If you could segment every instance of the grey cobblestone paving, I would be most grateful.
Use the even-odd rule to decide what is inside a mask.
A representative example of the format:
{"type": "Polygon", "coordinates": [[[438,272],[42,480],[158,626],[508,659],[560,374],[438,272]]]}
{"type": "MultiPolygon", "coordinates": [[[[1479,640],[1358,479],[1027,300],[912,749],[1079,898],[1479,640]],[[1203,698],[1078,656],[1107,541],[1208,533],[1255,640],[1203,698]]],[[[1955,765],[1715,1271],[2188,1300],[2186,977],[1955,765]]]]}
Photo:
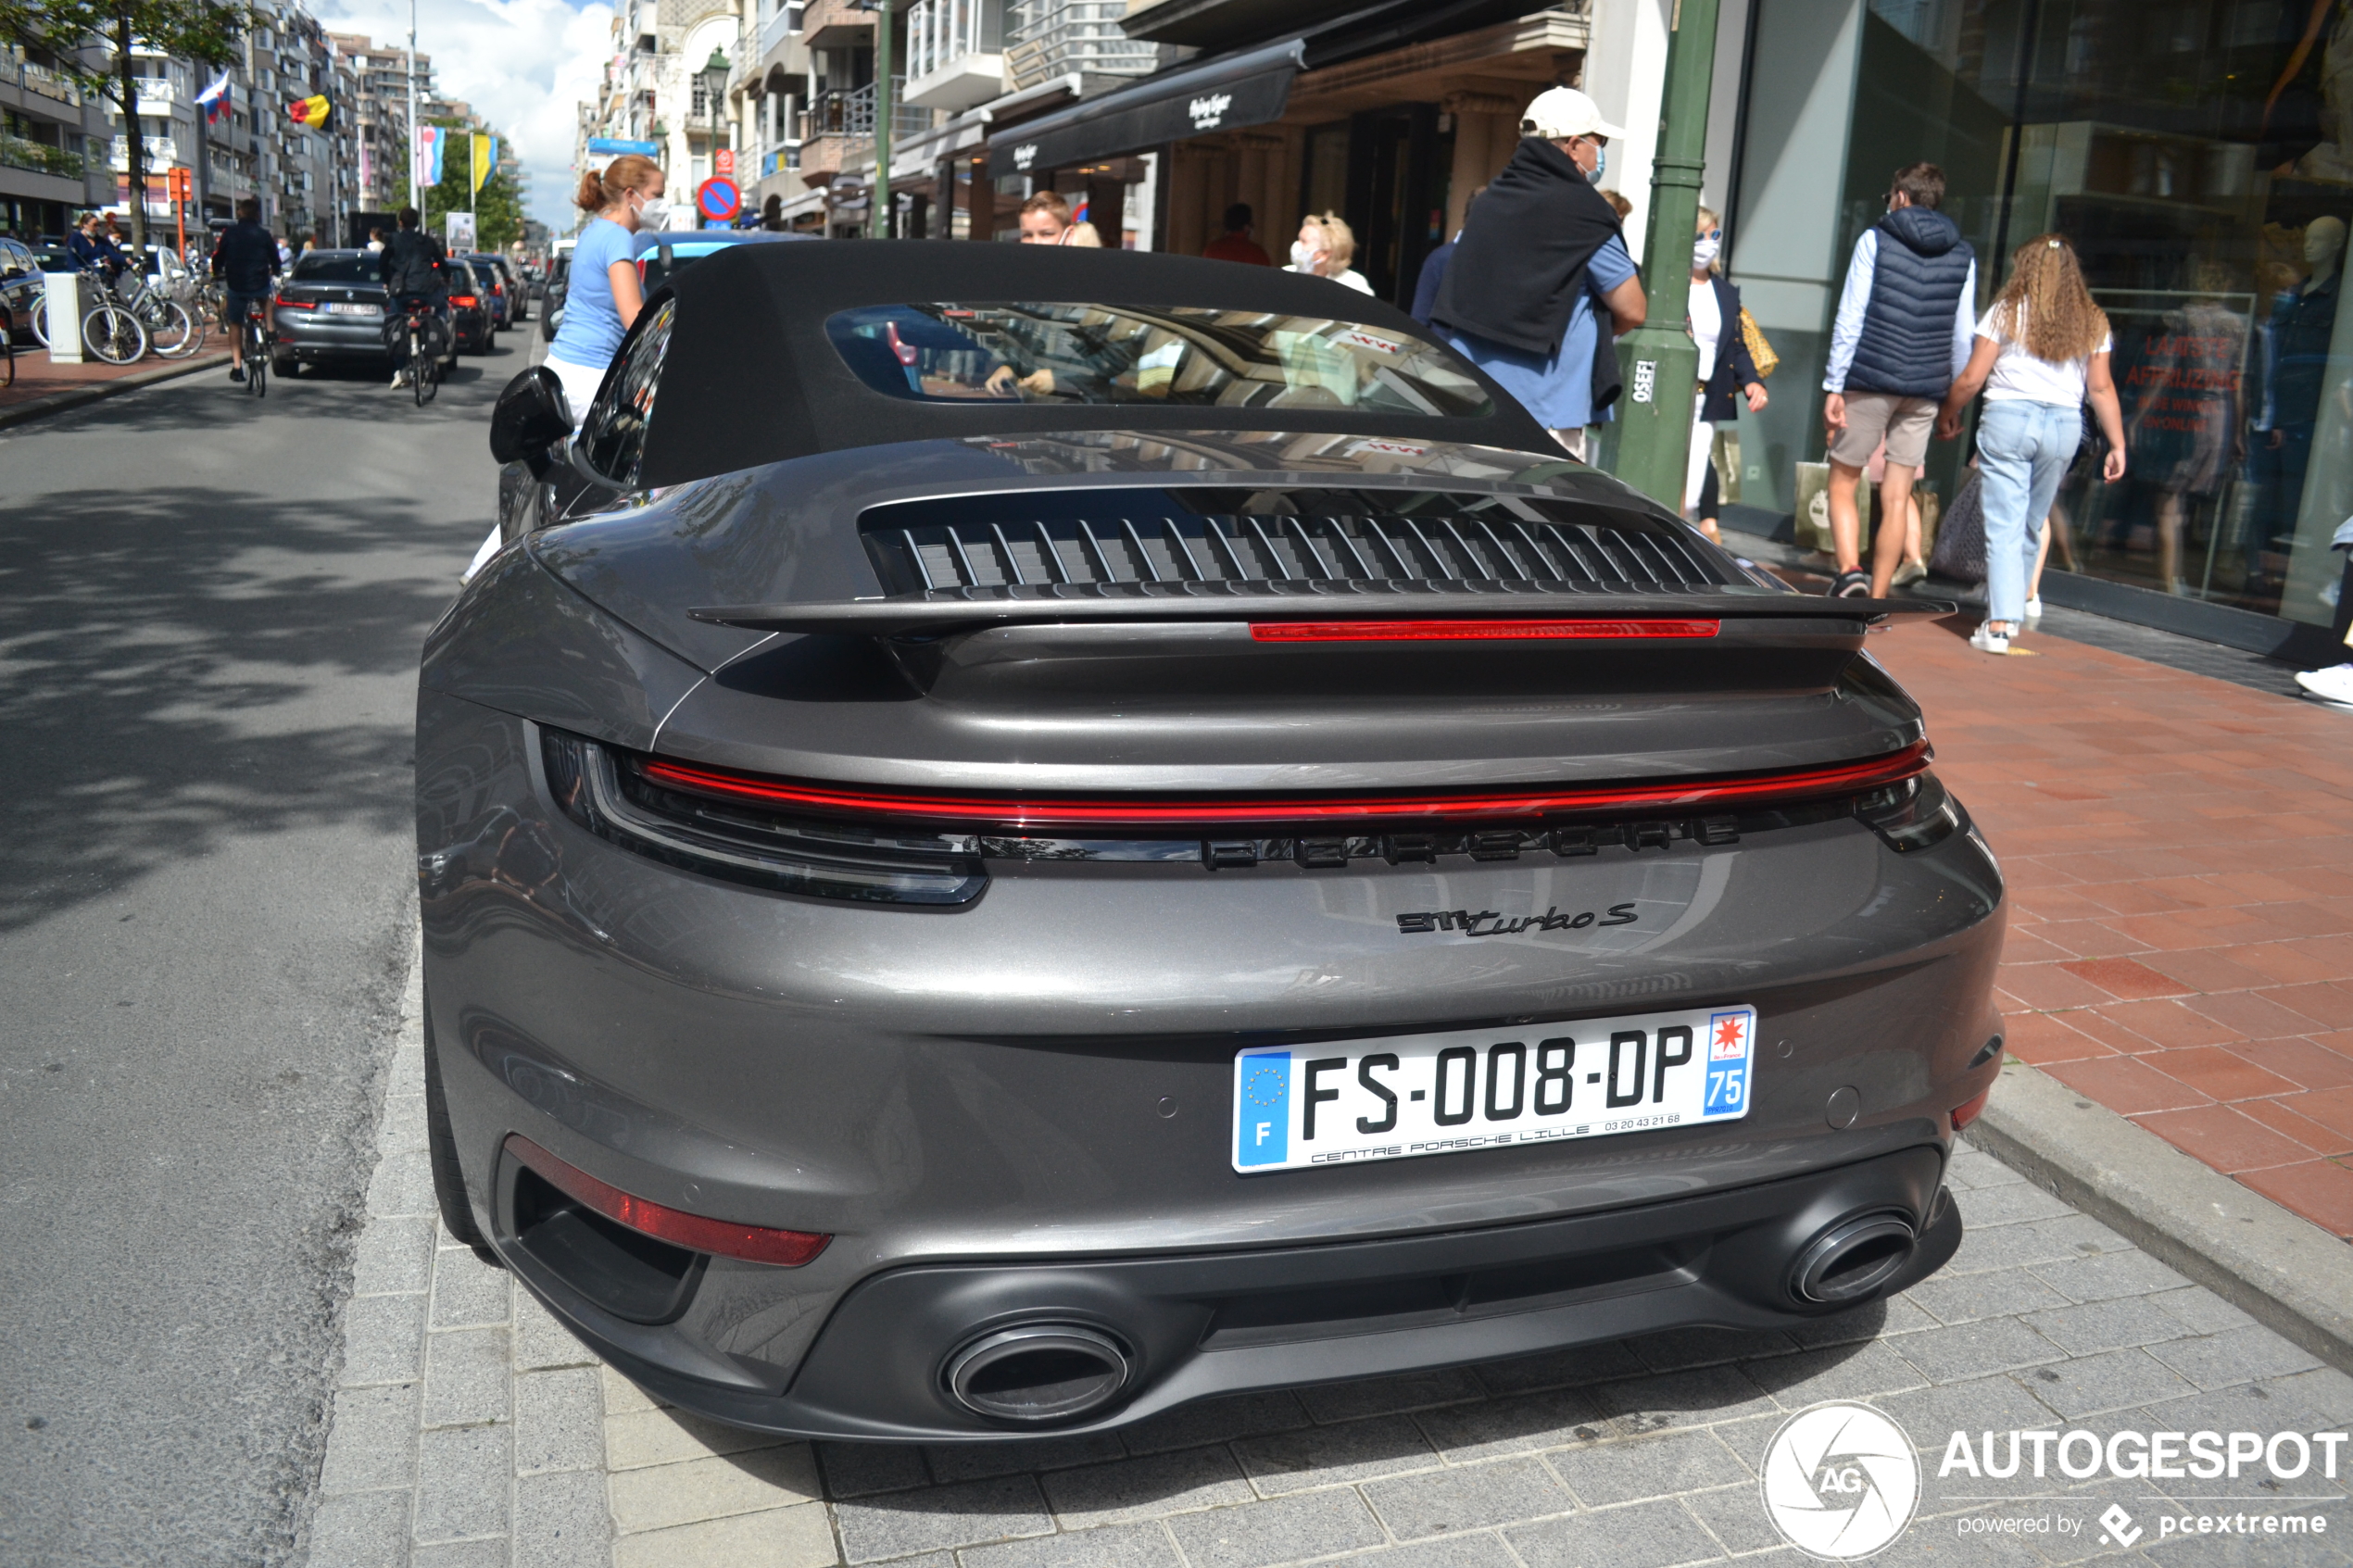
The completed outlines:
{"type": "Polygon", "coordinates": [[[422,1157],[421,1055],[412,1030],[396,1060],[308,1551],[314,1568],[447,1565],[521,1568],[1276,1568],[1301,1562],[1366,1568],[1651,1568],[1730,1561],[1801,1565],[1767,1520],[1756,1477],[1772,1434],[1789,1413],[1826,1399],[1864,1399],[1899,1422],[1923,1450],[1919,1518],[1875,1563],[2353,1564],[2353,1444],[2341,1452],[2338,1478],[2131,1481],[1938,1476],[1951,1433],[2344,1430],[2353,1416],[2353,1383],[1971,1148],[1958,1152],[1948,1175],[1970,1234],[1952,1265],[1902,1298],[1784,1332],[1688,1331],[1458,1371],[1220,1400],[1171,1412],[1121,1434],[994,1447],[911,1448],[782,1442],[677,1416],[597,1362],[509,1278],[438,1232],[422,1157]],[[2326,1517],[2327,1534],[2287,1538],[2158,1537],[2160,1514],[2292,1510],[2326,1517]],[[2114,1502],[2145,1530],[2129,1547],[2103,1543],[2097,1515],[2114,1502]],[[2072,1521],[2017,1535],[1965,1533],[1969,1521],[2072,1521]]]}

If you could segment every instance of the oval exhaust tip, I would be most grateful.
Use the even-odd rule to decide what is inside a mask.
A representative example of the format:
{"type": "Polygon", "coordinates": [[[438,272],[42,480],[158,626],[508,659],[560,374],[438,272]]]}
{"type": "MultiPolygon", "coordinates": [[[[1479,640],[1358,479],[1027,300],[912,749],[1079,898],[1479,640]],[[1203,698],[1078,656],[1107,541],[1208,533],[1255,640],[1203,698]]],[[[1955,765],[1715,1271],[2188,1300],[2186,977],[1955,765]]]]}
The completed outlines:
{"type": "Polygon", "coordinates": [[[1852,1303],[1876,1293],[1909,1260],[1917,1244],[1917,1233],[1907,1217],[1894,1213],[1879,1213],[1841,1222],[1818,1235],[1800,1254],[1792,1273],[1791,1288],[1799,1300],[1819,1304],[1852,1303]]]}
{"type": "Polygon", "coordinates": [[[1107,1406],[1126,1387],[1132,1369],[1127,1350],[1101,1331],[1076,1324],[1031,1323],[994,1332],[968,1343],[951,1355],[945,1375],[949,1390],[960,1405],[991,1420],[1025,1424],[1039,1424],[1075,1419],[1107,1406]]]}

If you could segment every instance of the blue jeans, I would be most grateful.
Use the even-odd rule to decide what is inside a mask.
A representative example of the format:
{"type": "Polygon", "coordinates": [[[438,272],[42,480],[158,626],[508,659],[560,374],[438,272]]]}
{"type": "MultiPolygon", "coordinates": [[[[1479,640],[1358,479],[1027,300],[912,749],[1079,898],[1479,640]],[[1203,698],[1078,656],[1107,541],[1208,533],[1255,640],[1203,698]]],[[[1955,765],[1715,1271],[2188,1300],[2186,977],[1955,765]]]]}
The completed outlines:
{"type": "Polygon", "coordinates": [[[1989,621],[2017,624],[2023,617],[2026,579],[2061,480],[2080,444],[2082,419],[2079,407],[2005,400],[1988,403],[1979,421],[1978,441],[1986,555],[1989,621]]]}

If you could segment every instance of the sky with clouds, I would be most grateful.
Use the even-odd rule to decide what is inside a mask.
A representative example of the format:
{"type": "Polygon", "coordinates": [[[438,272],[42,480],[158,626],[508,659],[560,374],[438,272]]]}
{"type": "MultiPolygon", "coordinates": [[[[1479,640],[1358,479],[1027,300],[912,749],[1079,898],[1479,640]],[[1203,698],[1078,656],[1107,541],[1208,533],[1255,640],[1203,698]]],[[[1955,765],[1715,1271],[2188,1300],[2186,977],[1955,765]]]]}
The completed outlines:
{"type": "MultiPolygon", "coordinates": [[[[531,214],[561,232],[569,231],[577,102],[591,100],[611,46],[611,7],[599,2],[574,6],[564,0],[416,0],[417,49],[432,58],[435,86],[444,96],[467,101],[494,128],[510,139],[531,179],[531,214]]],[[[381,44],[406,46],[410,17],[409,0],[312,0],[313,14],[332,31],[363,33],[381,44]]]]}

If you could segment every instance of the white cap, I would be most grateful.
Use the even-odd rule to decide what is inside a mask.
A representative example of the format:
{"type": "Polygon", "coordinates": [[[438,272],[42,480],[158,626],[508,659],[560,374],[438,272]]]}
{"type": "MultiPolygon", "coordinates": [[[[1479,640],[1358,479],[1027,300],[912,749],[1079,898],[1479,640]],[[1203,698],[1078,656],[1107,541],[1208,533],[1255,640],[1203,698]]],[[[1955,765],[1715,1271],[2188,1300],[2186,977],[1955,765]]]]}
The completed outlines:
{"type": "Polygon", "coordinates": [[[1594,99],[1576,89],[1555,86],[1539,94],[1527,107],[1521,124],[1521,135],[1560,140],[1590,135],[1621,138],[1627,133],[1622,129],[1605,121],[1594,99]]]}

